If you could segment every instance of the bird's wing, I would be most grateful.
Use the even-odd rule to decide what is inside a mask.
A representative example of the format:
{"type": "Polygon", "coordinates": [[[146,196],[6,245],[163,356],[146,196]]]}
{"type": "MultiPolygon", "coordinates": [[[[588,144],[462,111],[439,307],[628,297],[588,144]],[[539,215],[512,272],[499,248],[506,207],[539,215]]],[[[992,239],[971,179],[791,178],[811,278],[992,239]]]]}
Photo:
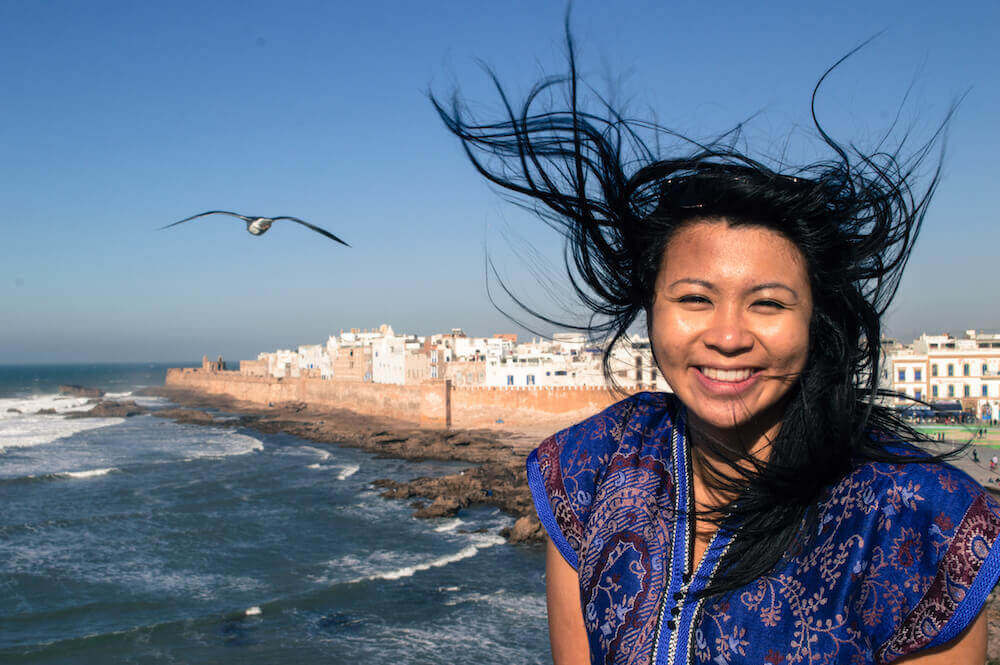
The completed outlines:
{"type": "Polygon", "coordinates": [[[349,247],[351,246],[341,239],[326,230],[309,223],[297,218],[288,216],[281,216],[273,218],[275,221],[284,219],[296,222],[305,226],[337,242],[349,247]]]}
{"type": "Polygon", "coordinates": [[[224,214],[239,218],[245,222],[249,222],[253,219],[233,212],[217,210],[215,211],[208,211],[198,214],[192,216],[159,228],[158,230],[162,230],[197,218],[215,214],[224,214]]]}

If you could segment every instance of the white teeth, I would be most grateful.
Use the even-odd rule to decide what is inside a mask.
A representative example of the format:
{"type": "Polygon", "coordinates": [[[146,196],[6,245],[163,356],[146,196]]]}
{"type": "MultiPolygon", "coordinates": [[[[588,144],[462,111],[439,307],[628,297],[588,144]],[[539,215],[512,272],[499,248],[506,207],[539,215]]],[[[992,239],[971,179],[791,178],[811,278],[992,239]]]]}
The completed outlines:
{"type": "Polygon", "coordinates": [[[753,374],[753,369],[724,370],[707,367],[701,367],[700,369],[703,374],[710,379],[723,382],[740,382],[749,378],[753,374]]]}

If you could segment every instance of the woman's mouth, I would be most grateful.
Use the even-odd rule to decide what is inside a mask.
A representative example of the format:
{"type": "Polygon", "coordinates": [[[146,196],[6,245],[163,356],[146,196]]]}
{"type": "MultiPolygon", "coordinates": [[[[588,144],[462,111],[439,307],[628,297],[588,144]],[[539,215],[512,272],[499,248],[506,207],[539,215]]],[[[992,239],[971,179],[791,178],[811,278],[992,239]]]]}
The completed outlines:
{"type": "Polygon", "coordinates": [[[742,392],[752,385],[760,374],[759,370],[752,368],[743,368],[725,369],[703,366],[698,366],[693,368],[700,383],[711,392],[725,394],[734,394],[742,392]]]}
{"type": "Polygon", "coordinates": [[[738,369],[721,369],[709,367],[700,367],[699,370],[707,377],[715,381],[731,383],[737,383],[748,379],[753,373],[753,369],[748,368],[738,369]]]}

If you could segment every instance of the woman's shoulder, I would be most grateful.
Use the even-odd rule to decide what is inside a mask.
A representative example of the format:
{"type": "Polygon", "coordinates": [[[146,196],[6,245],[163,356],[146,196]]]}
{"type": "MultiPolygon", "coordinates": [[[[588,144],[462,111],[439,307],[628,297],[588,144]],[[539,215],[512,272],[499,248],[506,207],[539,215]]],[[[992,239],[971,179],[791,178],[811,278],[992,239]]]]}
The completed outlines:
{"type": "Polygon", "coordinates": [[[629,396],[613,404],[602,411],[560,431],[547,438],[540,447],[586,449],[603,452],[629,445],[641,443],[642,439],[647,438],[656,430],[671,428],[677,413],[679,403],[674,395],[668,393],[650,392],[641,392],[629,396]]]}
{"type": "MultiPolygon", "coordinates": [[[[835,485],[822,503],[820,530],[825,522],[851,523],[856,533],[866,532],[869,547],[874,548],[914,534],[924,541],[923,545],[941,556],[960,532],[976,529],[992,543],[1000,533],[1000,504],[987,490],[964,471],[946,462],[892,462],[870,461],[858,465],[835,485]]],[[[921,451],[909,445],[893,452],[917,456],[921,451]]]]}
{"type": "Polygon", "coordinates": [[[898,444],[889,449],[902,459],[895,461],[869,461],[858,464],[833,488],[832,495],[844,496],[853,494],[867,502],[877,501],[881,506],[898,506],[899,510],[915,515],[925,513],[939,513],[943,510],[956,510],[964,512],[976,498],[1000,509],[997,503],[982,486],[964,471],[947,462],[932,462],[906,461],[907,457],[917,459],[927,454],[910,444],[898,444]]]}
{"type": "Polygon", "coordinates": [[[527,458],[528,482],[539,518],[557,547],[574,568],[593,500],[601,481],[613,460],[643,452],[661,457],[670,453],[660,442],[667,440],[678,410],[678,402],[672,394],[644,392],[632,395],[610,406],[599,413],[560,431],[546,439],[527,458]]]}
{"type": "MultiPolygon", "coordinates": [[[[948,463],[916,462],[868,462],[858,465],[833,488],[821,505],[819,530],[820,538],[845,543],[854,541],[864,555],[851,565],[851,577],[859,586],[858,601],[864,628],[879,649],[880,662],[887,662],[902,655],[947,642],[959,634],[978,613],[1000,575],[1000,505],[982,486],[961,470],[948,463]]],[[[905,446],[898,452],[920,454],[917,449],[905,446]]]]}

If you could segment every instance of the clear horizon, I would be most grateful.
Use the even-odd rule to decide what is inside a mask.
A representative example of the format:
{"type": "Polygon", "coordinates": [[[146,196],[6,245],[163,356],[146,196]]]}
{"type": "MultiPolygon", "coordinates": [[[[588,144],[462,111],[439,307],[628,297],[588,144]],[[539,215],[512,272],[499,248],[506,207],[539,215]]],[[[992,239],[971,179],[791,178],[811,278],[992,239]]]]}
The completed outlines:
{"type": "MultiPolygon", "coordinates": [[[[6,213],[1,281],[0,364],[195,361],[205,354],[239,361],[273,349],[321,342],[341,329],[391,324],[398,331],[424,335],[459,327],[475,337],[506,331],[530,335],[494,310],[485,293],[485,247],[521,294],[559,314],[566,292],[533,285],[532,265],[559,278],[562,247],[543,225],[496,194],[479,178],[431,108],[427,90],[446,97],[456,86],[482,118],[496,119],[499,103],[476,59],[492,65],[516,101],[540,77],[564,72],[563,3],[435,4],[239,3],[230,0],[206,6],[184,1],[161,6],[114,2],[68,5],[8,3],[0,7],[0,79],[12,101],[0,110],[6,213]],[[252,238],[238,221],[222,217],[197,220],[163,232],[156,228],[208,209],[301,217],[351,242],[349,250],[292,223],[279,223],[265,236],[252,238]]],[[[634,2],[623,8],[589,0],[574,2],[572,20],[583,76],[600,89],[610,79],[636,117],[655,113],[660,123],[697,138],[717,134],[747,119],[747,151],[805,162],[821,158],[809,119],[809,96],[822,71],[859,43],[882,33],[834,73],[821,92],[818,109],[825,126],[841,139],[871,146],[902,108],[899,128],[914,130],[908,149],[916,150],[967,91],[948,129],[942,181],[896,301],[886,320],[886,335],[908,342],[923,332],[1000,329],[1000,304],[994,271],[1000,228],[996,223],[999,83],[991,63],[1000,8],[994,3],[865,3],[854,0],[829,8],[782,1],[767,5],[634,2]]]]}

